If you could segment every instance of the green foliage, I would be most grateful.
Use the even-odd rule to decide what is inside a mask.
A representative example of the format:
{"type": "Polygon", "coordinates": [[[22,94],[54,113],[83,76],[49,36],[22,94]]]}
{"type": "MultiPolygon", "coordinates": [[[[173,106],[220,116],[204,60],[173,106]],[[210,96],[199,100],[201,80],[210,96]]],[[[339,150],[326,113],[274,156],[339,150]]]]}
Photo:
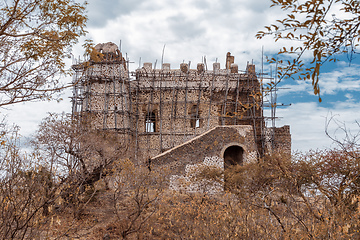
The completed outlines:
{"type": "MultiPolygon", "coordinates": [[[[354,52],[355,54],[359,43],[359,30],[360,23],[359,19],[360,9],[360,5],[359,1],[353,0],[308,0],[304,1],[294,0],[272,0],[272,7],[279,7],[288,14],[284,19],[280,19],[275,23],[265,27],[267,31],[259,31],[256,36],[262,38],[267,35],[273,35],[276,42],[281,39],[294,41],[296,43],[288,49],[284,47],[277,53],[284,56],[285,60],[270,59],[270,63],[279,62],[278,77],[280,79],[297,77],[303,80],[311,80],[315,95],[319,95],[319,101],[321,101],[320,92],[319,76],[321,67],[327,62],[336,62],[338,54],[348,54],[350,61],[354,52]],[[304,55],[310,51],[312,58],[310,64],[305,64],[304,55]],[[293,56],[291,60],[286,60],[287,56],[293,56]]],[[[273,83],[268,86],[273,88],[273,83]]]]}

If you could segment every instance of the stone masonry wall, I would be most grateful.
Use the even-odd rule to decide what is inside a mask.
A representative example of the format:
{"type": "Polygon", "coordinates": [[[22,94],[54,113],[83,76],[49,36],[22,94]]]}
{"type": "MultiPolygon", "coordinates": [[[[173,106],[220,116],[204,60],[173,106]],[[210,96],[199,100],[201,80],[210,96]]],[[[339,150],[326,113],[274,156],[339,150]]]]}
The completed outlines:
{"type": "Polygon", "coordinates": [[[167,165],[170,169],[172,174],[183,174],[187,165],[195,164],[203,162],[206,157],[216,157],[222,159],[225,149],[231,146],[241,146],[244,150],[244,163],[256,161],[257,157],[257,149],[254,138],[252,126],[217,126],[211,130],[186,142],[151,159],[151,166],[155,167],[158,165],[167,165]]]}
{"type": "Polygon", "coordinates": [[[138,116],[132,120],[137,135],[136,139],[138,156],[144,161],[155,153],[159,154],[201,134],[219,125],[253,125],[254,117],[258,118],[255,126],[260,134],[261,109],[254,106],[261,100],[256,95],[260,90],[259,82],[253,72],[246,74],[234,72],[230,69],[219,69],[219,64],[214,64],[214,71],[205,71],[199,64],[197,69],[188,69],[188,64],[181,64],[180,69],[171,70],[169,64],[163,64],[169,68],[158,70],[152,69],[150,63],[144,63],[144,67],[136,71],[136,80],[131,82],[132,110],[132,116],[138,116]],[[146,122],[148,113],[154,113],[156,119],[153,133],[146,132],[146,122]],[[195,127],[195,116],[198,121],[195,127]]]}
{"type": "Polygon", "coordinates": [[[286,125],[282,127],[275,128],[274,141],[274,149],[276,149],[276,151],[281,152],[286,154],[291,155],[291,141],[290,126],[288,125],[286,125]]]}

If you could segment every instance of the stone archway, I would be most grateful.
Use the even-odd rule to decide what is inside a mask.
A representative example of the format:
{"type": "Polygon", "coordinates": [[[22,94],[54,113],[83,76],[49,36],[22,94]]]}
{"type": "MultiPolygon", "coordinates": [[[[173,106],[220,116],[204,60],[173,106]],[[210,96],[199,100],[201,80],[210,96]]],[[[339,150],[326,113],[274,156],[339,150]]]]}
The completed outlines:
{"type": "Polygon", "coordinates": [[[225,169],[231,166],[236,165],[242,165],[244,160],[244,150],[241,146],[235,145],[231,145],[225,149],[223,156],[224,161],[224,165],[225,169]]]}
{"type": "Polygon", "coordinates": [[[222,155],[224,160],[224,189],[229,190],[231,190],[232,182],[231,178],[234,174],[235,173],[231,170],[233,166],[239,165],[243,165],[244,159],[244,152],[245,154],[244,148],[238,145],[231,144],[225,148],[222,155]]]}

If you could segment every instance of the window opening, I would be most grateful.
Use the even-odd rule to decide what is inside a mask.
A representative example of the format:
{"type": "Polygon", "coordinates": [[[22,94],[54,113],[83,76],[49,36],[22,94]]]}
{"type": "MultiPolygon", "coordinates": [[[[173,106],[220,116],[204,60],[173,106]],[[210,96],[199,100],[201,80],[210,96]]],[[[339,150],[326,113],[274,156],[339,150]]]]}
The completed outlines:
{"type": "Polygon", "coordinates": [[[199,128],[200,126],[200,119],[196,118],[198,119],[196,119],[195,128],[199,128]]]}
{"type": "Polygon", "coordinates": [[[154,112],[149,112],[151,113],[148,113],[146,117],[145,124],[146,132],[155,132],[156,130],[156,117],[154,112]]]}
{"type": "Polygon", "coordinates": [[[200,117],[199,110],[197,106],[198,105],[193,105],[190,111],[190,122],[191,128],[200,128],[200,117]]]}
{"type": "Polygon", "coordinates": [[[222,118],[221,125],[231,125],[233,124],[233,120],[236,116],[235,109],[235,103],[230,100],[228,100],[222,107],[222,118]]]}

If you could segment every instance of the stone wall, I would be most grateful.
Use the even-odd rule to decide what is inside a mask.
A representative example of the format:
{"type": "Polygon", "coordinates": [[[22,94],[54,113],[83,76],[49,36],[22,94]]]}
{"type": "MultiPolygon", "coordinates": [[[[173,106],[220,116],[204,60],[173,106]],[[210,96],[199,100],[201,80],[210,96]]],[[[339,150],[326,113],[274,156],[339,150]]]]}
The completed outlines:
{"type": "Polygon", "coordinates": [[[286,125],[282,127],[275,128],[274,141],[274,149],[278,152],[280,152],[285,153],[290,155],[291,153],[291,141],[290,126],[288,125],[286,125]]]}
{"type": "Polygon", "coordinates": [[[231,146],[240,146],[244,151],[243,163],[252,162],[257,161],[257,149],[254,138],[252,126],[245,125],[241,126],[235,125],[237,126],[218,126],[188,141],[157,156],[150,159],[151,163],[151,166],[155,167],[158,165],[168,165],[172,174],[183,174],[187,165],[192,164],[202,163],[206,157],[216,157],[222,159],[224,158],[224,153],[227,148],[231,146]]]}
{"type": "Polygon", "coordinates": [[[85,112],[91,113],[92,123],[95,128],[102,129],[130,129],[130,114],[129,110],[130,106],[129,91],[129,82],[128,73],[121,62],[101,62],[97,63],[92,63],[88,69],[84,72],[84,76],[86,76],[86,80],[84,84],[83,95],[84,95],[83,110],[85,112]]]}
{"type": "MultiPolygon", "coordinates": [[[[205,70],[203,64],[198,64],[198,69],[189,69],[188,64],[181,64],[180,69],[170,69],[170,64],[164,64],[163,69],[158,70],[152,69],[150,63],[144,63],[144,67],[137,70],[134,75],[136,79],[131,82],[132,110],[132,116],[138,116],[132,119],[137,134],[136,141],[138,155],[143,161],[152,156],[154,152],[158,154],[185,142],[219,125],[253,125],[255,119],[257,133],[261,133],[261,109],[255,106],[260,105],[260,100],[257,94],[260,90],[260,84],[255,75],[254,66],[251,74],[234,72],[230,69],[220,69],[219,63],[215,63],[212,71],[205,70]],[[146,132],[146,126],[148,114],[154,114],[154,132],[146,132]]],[[[259,134],[257,141],[261,140],[259,134]]]]}

